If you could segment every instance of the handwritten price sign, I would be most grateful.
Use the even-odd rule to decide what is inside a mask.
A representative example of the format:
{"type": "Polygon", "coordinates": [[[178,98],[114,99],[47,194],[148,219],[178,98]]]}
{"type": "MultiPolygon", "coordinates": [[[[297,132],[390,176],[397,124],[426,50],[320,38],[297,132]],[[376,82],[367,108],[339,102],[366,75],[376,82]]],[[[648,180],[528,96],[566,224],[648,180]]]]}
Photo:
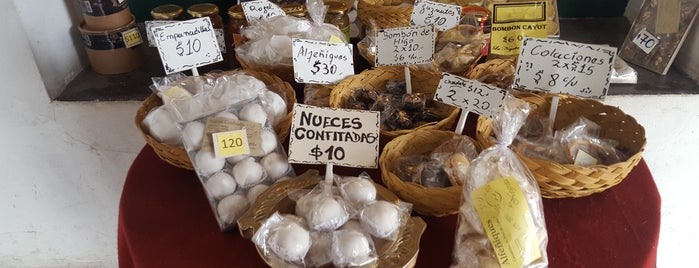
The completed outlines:
{"type": "Polygon", "coordinates": [[[178,22],[160,26],[153,27],[152,31],[166,73],[169,74],[202,66],[221,61],[223,60],[216,36],[209,17],[202,18],[178,22]]]}
{"type": "Polygon", "coordinates": [[[350,44],[326,42],[293,38],[292,43],[294,74],[296,82],[303,83],[326,84],[334,84],[349,76],[354,75],[354,71],[352,45],[350,44]]]}
{"type": "Polygon", "coordinates": [[[260,20],[267,19],[276,16],[281,16],[286,14],[280,7],[273,3],[267,0],[258,0],[254,1],[242,2],[241,4],[245,16],[250,25],[252,25],[260,20]]]}
{"type": "Polygon", "coordinates": [[[435,38],[435,31],[433,26],[416,26],[410,27],[384,29],[376,31],[375,39],[377,44],[377,49],[375,66],[396,65],[412,65],[429,63],[433,61],[435,38]]]}
{"type": "Polygon", "coordinates": [[[412,13],[410,21],[411,25],[417,25],[424,26],[433,25],[440,31],[444,31],[458,25],[461,14],[461,6],[441,3],[425,0],[416,0],[412,13]]]}
{"type": "Polygon", "coordinates": [[[586,98],[604,99],[608,91],[613,64],[617,48],[549,39],[524,38],[515,75],[514,87],[518,88],[533,89],[558,93],[566,93],[586,98]]]}
{"type": "Polygon", "coordinates": [[[295,104],[289,144],[289,162],[308,164],[326,164],[331,163],[335,165],[363,168],[378,168],[379,126],[379,112],[321,107],[299,104],[295,104]]]}
{"type": "Polygon", "coordinates": [[[462,108],[465,111],[470,111],[493,119],[499,115],[507,93],[505,90],[469,79],[447,73],[443,73],[435,95],[435,100],[454,106],[462,108]]]}

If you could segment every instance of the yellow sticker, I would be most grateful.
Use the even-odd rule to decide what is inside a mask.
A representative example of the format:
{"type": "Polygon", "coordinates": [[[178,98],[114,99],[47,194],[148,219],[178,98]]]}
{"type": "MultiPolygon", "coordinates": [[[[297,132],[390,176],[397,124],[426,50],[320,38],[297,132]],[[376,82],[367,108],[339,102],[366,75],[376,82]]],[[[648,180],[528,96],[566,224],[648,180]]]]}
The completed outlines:
{"type": "Polygon", "coordinates": [[[192,94],[185,89],[181,87],[177,86],[173,86],[161,92],[161,94],[168,98],[170,100],[188,100],[192,98],[192,94]]]}
{"type": "Polygon", "coordinates": [[[597,159],[590,154],[582,150],[578,150],[575,157],[574,161],[574,165],[583,166],[588,166],[597,165],[598,163],[598,159],[597,159]]]}
{"type": "Polygon", "coordinates": [[[332,34],[329,40],[329,42],[344,44],[345,43],[342,39],[337,36],[333,35],[332,34]]]}
{"type": "Polygon", "coordinates": [[[216,158],[225,158],[233,156],[240,155],[250,154],[249,145],[247,139],[247,135],[245,129],[241,130],[213,133],[213,139],[216,143],[214,150],[216,158]]]}
{"type": "Polygon", "coordinates": [[[140,44],[144,42],[143,41],[138,28],[136,27],[123,32],[122,31],[122,36],[124,40],[125,45],[126,49],[140,44]]]}
{"type": "Polygon", "coordinates": [[[527,201],[515,178],[510,176],[492,181],[471,192],[471,198],[485,231],[502,267],[507,268],[518,268],[527,265],[541,257],[538,239],[532,217],[529,210],[527,201]]]}
{"type": "Polygon", "coordinates": [[[524,37],[546,38],[548,36],[546,10],[547,6],[546,2],[532,2],[530,3],[516,3],[496,4],[492,6],[493,14],[493,22],[491,26],[491,45],[490,50],[492,54],[501,55],[517,55],[522,44],[524,37]]]}

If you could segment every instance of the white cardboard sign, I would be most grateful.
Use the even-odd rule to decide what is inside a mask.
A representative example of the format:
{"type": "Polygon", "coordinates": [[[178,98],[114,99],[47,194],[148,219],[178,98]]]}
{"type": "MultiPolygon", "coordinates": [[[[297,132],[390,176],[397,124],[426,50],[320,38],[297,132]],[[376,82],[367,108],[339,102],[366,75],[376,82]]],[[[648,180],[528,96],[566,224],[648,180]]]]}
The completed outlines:
{"type": "Polygon", "coordinates": [[[148,42],[149,47],[156,47],[156,43],[153,35],[152,28],[157,26],[161,26],[173,23],[176,21],[166,20],[154,20],[150,21],[144,21],[146,34],[148,42]]]}
{"type": "Polygon", "coordinates": [[[383,29],[376,31],[375,37],[377,48],[375,66],[398,65],[410,65],[423,64],[432,62],[434,57],[435,31],[433,26],[414,26],[410,27],[383,29]]]}
{"type": "Polygon", "coordinates": [[[334,84],[349,76],[354,75],[353,52],[352,45],[343,43],[325,42],[305,39],[293,38],[292,43],[294,74],[296,82],[303,83],[326,84],[334,84]]]}
{"type": "Polygon", "coordinates": [[[442,73],[442,77],[436,91],[435,100],[454,106],[459,107],[466,111],[474,112],[480,115],[494,119],[499,115],[506,96],[508,94],[506,90],[493,86],[447,73],[442,73]]]}
{"type": "Polygon", "coordinates": [[[187,70],[217,62],[223,61],[223,59],[212,24],[208,17],[201,18],[178,22],[160,26],[153,27],[152,31],[166,74],[187,70]]]}
{"type": "Polygon", "coordinates": [[[514,88],[520,88],[547,91],[554,93],[566,93],[586,98],[604,99],[609,88],[610,80],[617,49],[613,47],[580,43],[558,40],[526,37],[523,41],[515,75],[514,88]]]}
{"type": "Polygon", "coordinates": [[[245,16],[247,21],[251,25],[255,24],[257,21],[270,18],[276,16],[282,16],[286,14],[279,6],[267,0],[257,0],[253,1],[243,2],[241,4],[245,16]]]}
{"type": "Polygon", "coordinates": [[[427,0],[416,0],[411,16],[410,24],[424,26],[429,25],[433,25],[440,31],[445,31],[458,25],[461,17],[461,6],[441,3],[427,0]]]}
{"type": "Polygon", "coordinates": [[[379,112],[371,111],[318,107],[300,104],[295,104],[293,111],[293,118],[290,135],[289,146],[289,162],[307,164],[330,164],[342,166],[362,168],[377,168],[379,152],[379,112]]]}

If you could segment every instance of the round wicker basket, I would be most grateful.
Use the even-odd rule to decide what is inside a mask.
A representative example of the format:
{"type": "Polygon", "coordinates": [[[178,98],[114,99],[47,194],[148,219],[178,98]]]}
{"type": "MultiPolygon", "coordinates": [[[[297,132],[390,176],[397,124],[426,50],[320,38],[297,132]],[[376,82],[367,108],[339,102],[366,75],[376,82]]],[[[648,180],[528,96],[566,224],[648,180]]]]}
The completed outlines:
{"type": "Polygon", "coordinates": [[[357,15],[364,26],[371,27],[375,27],[379,29],[402,27],[406,27],[410,25],[410,20],[413,9],[413,5],[414,1],[408,0],[358,0],[357,7],[357,15]]]}
{"type": "MultiPolygon", "coordinates": [[[[439,217],[454,214],[458,212],[462,193],[462,186],[452,186],[444,188],[430,187],[426,187],[417,183],[403,181],[393,172],[393,168],[400,157],[405,156],[428,154],[438,146],[456,136],[462,136],[459,134],[451,131],[437,130],[419,130],[396,138],[391,141],[384,147],[379,160],[379,165],[381,169],[381,177],[384,185],[402,199],[413,204],[413,210],[422,215],[435,216],[439,217]]],[[[474,144],[477,144],[474,139],[474,144]]]]}
{"type": "MultiPolygon", "coordinates": [[[[161,159],[177,167],[190,170],[194,170],[188,155],[184,147],[180,146],[175,146],[159,142],[150,135],[142,126],[142,122],[147,114],[153,109],[162,105],[162,101],[154,92],[142,102],[138,110],[134,119],[136,126],[146,141],[154,150],[161,159]]],[[[284,119],[279,121],[273,128],[282,142],[289,134],[292,118],[292,114],[293,104],[297,102],[295,92],[288,83],[273,75],[261,72],[250,70],[239,70],[242,72],[255,77],[259,79],[269,86],[269,89],[279,94],[287,102],[287,115],[284,119]]]]}
{"type": "MultiPolygon", "coordinates": [[[[598,124],[601,128],[600,137],[604,139],[611,139],[619,142],[617,147],[629,158],[625,161],[609,165],[580,166],[569,164],[562,164],[547,160],[531,158],[518,154],[520,158],[531,171],[538,182],[543,197],[550,198],[583,197],[603,191],[621,182],[641,159],[646,144],[645,129],[631,116],[626,114],[617,107],[605,105],[598,101],[589,99],[584,99],[569,95],[557,95],[560,97],[558,110],[554,124],[554,129],[560,129],[569,125],[582,116],[598,124]]],[[[531,115],[547,116],[549,112],[553,94],[540,95],[528,93],[518,96],[532,105],[531,115]]],[[[478,121],[476,135],[483,148],[489,147],[492,143],[490,137],[493,131],[491,126],[492,120],[480,116],[478,121]]]]}
{"type": "MultiPolygon", "coordinates": [[[[354,90],[362,88],[383,91],[388,80],[402,81],[406,80],[403,67],[397,67],[391,66],[366,70],[359,74],[348,77],[341,81],[332,91],[330,97],[330,107],[337,108],[344,108],[347,101],[354,90]]],[[[444,118],[440,121],[418,126],[412,129],[398,130],[393,131],[381,130],[381,143],[383,144],[398,136],[410,133],[416,130],[422,130],[435,129],[444,130],[453,128],[458,117],[460,110],[452,106],[434,101],[430,111],[444,118]]],[[[433,100],[438,85],[441,78],[441,74],[418,70],[414,70],[410,72],[413,93],[424,93],[427,100],[433,100]]]]}

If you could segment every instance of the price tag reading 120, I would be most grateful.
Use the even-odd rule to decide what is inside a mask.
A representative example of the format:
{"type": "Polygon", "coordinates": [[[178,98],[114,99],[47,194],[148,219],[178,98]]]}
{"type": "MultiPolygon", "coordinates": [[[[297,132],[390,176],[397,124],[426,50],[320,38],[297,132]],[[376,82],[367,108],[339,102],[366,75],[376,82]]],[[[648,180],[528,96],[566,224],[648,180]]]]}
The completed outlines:
{"type": "Polygon", "coordinates": [[[345,78],[354,74],[353,55],[351,44],[325,42],[303,39],[293,38],[292,43],[294,74],[296,82],[301,83],[330,84],[334,84],[345,78]]]}
{"type": "Polygon", "coordinates": [[[225,158],[238,155],[243,155],[250,154],[249,145],[247,139],[247,134],[244,128],[242,130],[214,133],[212,135],[215,142],[214,151],[216,158],[225,158]]]}
{"type": "Polygon", "coordinates": [[[464,109],[464,111],[470,111],[493,119],[499,114],[505,98],[507,94],[505,90],[476,81],[467,79],[459,76],[447,73],[443,73],[435,95],[435,100],[464,109]]]}
{"type": "Polygon", "coordinates": [[[202,66],[221,61],[223,60],[216,36],[209,18],[205,17],[203,18],[195,19],[153,27],[152,32],[166,73],[169,74],[202,66]]]}
{"type": "Polygon", "coordinates": [[[435,40],[435,33],[434,26],[420,26],[397,28],[384,29],[376,31],[375,39],[377,44],[377,48],[375,66],[396,65],[413,65],[429,63],[433,61],[435,40]]]}
{"type": "Polygon", "coordinates": [[[613,64],[616,53],[616,48],[606,46],[594,45],[549,39],[525,38],[522,45],[515,75],[514,88],[533,89],[558,93],[566,93],[586,98],[604,99],[608,91],[613,64]]]}
{"type": "Polygon", "coordinates": [[[295,104],[289,142],[289,162],[307,164],[331,164],[350,167],[365,168],[377,168],[379,151],[379,112],[359,110],[341,109],[295,104]]]}

